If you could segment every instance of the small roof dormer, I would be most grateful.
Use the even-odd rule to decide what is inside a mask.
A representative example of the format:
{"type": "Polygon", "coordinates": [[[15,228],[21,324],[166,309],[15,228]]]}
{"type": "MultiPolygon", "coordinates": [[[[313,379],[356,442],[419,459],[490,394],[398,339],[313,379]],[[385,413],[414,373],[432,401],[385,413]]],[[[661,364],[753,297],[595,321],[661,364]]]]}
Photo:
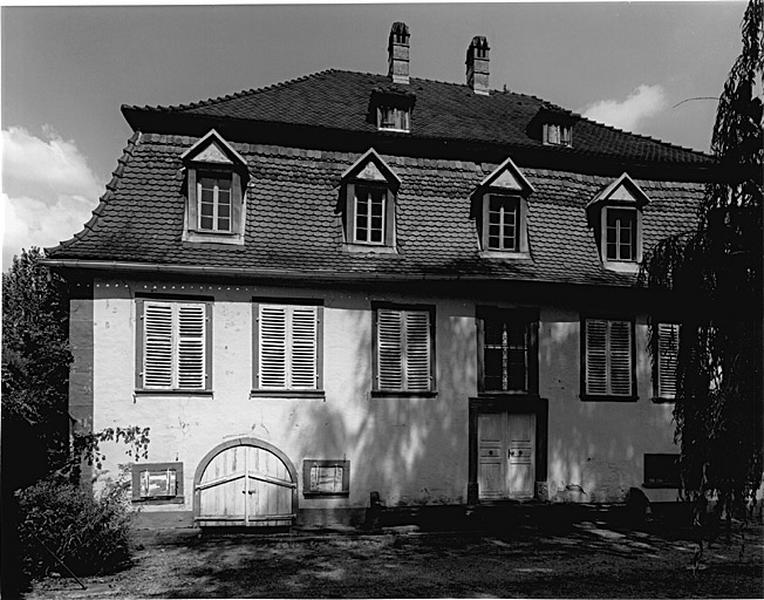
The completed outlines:
{"type": "Polygon", "coordinates": [[[533,187],[513,161],[509,157],[482,180],[478,187],[483,188],[494,188],[516,193],[526,196],[535,191],[533,187]]]}
{"type": "Polygon", "coordinates": [[[541,141],[543,145],[568,147],[573,147],[573,129],[577,116],[572,112],[548,103],[543,103],[529,124],[527,131],[530,136],[541,141]]]}
{"type": "Polygon", "coordinates": [[[180,158],[185,163],[201,163],[211,165],[227,166],[230,168],[246,168],[246,161],[215,129],[211,129],[208,133],[183,153],[180,158]]]}
{"type": "Polygon", "coordinates": [[[587,216],[590,222],[596,219],[596,211],[605,204],[618,206],[633,207],[641,210],[646,205],[650,202],[649,198],[637,183],[625,172],[624,173],[593,197],[586,205],[587,216]]]}
{"type": "Polygon", "coordinates": [[[401,185],[401,180],[397,175],[378,154],[373,148],[370,148],[341,175],[341,179],[344,183],[350,180],[360,180],[374,182],[387,185],[397,189],[401,185]]]}

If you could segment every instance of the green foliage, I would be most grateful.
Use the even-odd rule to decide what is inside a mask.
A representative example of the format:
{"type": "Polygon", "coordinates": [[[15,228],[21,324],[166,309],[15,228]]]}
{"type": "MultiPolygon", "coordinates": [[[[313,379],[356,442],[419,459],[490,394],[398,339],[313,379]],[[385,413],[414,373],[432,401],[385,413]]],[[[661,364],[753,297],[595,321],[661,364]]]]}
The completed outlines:
{"type": "Polygon", "coordinates": [[[128,446],[126,454],[136,462],[148,457],[148,449],[150,428],[143,428],[135,426],[124,428],[107,428],[99,432],[82,432],[74,435],[73,442],[71,469],[85,461],[90,465],[95,465],[99,470],[105,457],[100,447],[100,442],[122,442],[128,446]]]}
{"type": "Polygon", "coordinates": [[[648,255],[643,275],[650,287],[673,290],[685,309],[680,335],[675,409],[676,437],[680,442],[683,492],[701,505],[710,494],[719,499],[718,509],[730,516],[753,498],[762,481],[762,189],[762,161],[764,157],[761,86],[764,75],[764,41],[762,0],[750,0],[742,24],[743,50],[731,70],[720,99],[711,147],[719,163],[714,180],[707,185],[697,229],[664,240],[648,255]]]}
{"type": "MultiPolygon", "coordinates": [[[[68,345],[68,296],[65,282],[39,262],[45,256],[37,247],[15,257],[10,270],[2,275],[2,329],[2,398],[3,428],[8,431],[20,424],[30,427],[34,442],[47,450],[47,463],[56,465],[66,458],[68,451],[68,429],[67,398],[69,367],[72,360],[68,345]]],[[[5,445],[4,451],[14,451],[5,445]]]]}
{"type": "Polygon", "coordinates": [[[20,513],[19,531],[25,574],[30,577],[43,577],[53,570],[61,572],[62,568],[43,547],[43,545],[58,556],[76,575],[83,575],[112,572],[127,564],[130,558],[129,509],[124,485],[110,485],[97,498],[65,480],[48,477],[19,493],[20,513]]]}

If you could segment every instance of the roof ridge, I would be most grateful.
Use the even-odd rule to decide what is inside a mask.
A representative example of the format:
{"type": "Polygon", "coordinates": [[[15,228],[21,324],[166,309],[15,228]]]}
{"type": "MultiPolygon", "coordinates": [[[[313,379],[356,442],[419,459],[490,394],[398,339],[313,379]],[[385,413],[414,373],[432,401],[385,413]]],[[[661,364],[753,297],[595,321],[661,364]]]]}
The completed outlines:
{"type": "Polygon", "coordinates": [[[85,223],[80,231],[73,234],[69,239],[60,241],[56,246],[43,248],[47,255],[68,247],[86,236],[88,232],[93,231],[93,227],[107,205],[113,196],[119,181],[123,176],[125,167],[129,162],[136,147],[140,144],[142,135],[138,130],[127,140],[127,145],[123,148],[122,155],[118,158],[116,167],[112,172],[112,179],[104,186],[106,190],[99,198],[99,203],[91,212],[91,218],[85,223]]]}

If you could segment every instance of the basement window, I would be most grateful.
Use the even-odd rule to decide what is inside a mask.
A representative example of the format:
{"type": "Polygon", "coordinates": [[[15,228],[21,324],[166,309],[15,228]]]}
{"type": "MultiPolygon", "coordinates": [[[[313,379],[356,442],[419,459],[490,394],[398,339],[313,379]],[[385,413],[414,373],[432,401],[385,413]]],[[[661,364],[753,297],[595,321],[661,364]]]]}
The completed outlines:
{"type": "Polygon", "coordinates": [[[349,495],[350,460],[316,460],[310,459],[303,462],[303,482],[304,490],[303,495],[307,497],[324,496],[345,496],[349,495]]]}
{"type": "Polygon", "coordinates": [[[136,464],[132,465],[132,502],[173,503],[183,503],[183,462],[171,462],[169,463],[156,463],[136,464]]]}

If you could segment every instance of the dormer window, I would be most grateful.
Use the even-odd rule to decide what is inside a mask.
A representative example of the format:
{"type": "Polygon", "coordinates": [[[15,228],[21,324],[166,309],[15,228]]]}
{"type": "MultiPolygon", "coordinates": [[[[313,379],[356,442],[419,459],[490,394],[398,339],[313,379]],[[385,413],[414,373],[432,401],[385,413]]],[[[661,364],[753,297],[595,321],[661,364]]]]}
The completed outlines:
{"type": "Polygon", "coordinates": [[[344,248],[349,251],[395,252],[395,200],[400,181],[397,176],[374,150],[370,149],[343,174],[341,180],[341,196],[338,208],[342,216],[344,235],[344,248]]]}
{"type": "Polygon", "coordinates": [[[642,259],[642,213],[645,206],[649,203],[649,199],[639,186],[625,172],[592,199],[587,206],[587,216],[589,224],[593,229],[604,268],[632,272],[636,271],[642,259]]]}
{"type": "Polygon", "coordinates": [[[544,131],[543,135],[545,144],[554,145],[571,146],[571,126],[567,124],[555,123],[548,123],[544,125],[544,131]]]}
{"type": "Polygon", "coordinates": [[[246,162],[216,131],[212,130],[180,156],[184,164],[185,176],[186,208],[183,241],[194,243],[214,243],[242,245],[244,241],[245,209],[245,199],[244,192],[248,175],[246,162]]]}
{"type": "Polygon", "coordinates": [[[527,199],[534,189],[509,158],[483,180],[474,194],[473,214],[478,218],[477,222],[482,255],[487,258],[529,258],[529,249],[527,227],[528,204],[527,199]]]}
{"type": "Polygon", "coordinates": [[[404,131],[409,132],[409,108],[400,108],[392,106],[379,106],[377,109],[377,127],[382,130],[404,131]]]}

